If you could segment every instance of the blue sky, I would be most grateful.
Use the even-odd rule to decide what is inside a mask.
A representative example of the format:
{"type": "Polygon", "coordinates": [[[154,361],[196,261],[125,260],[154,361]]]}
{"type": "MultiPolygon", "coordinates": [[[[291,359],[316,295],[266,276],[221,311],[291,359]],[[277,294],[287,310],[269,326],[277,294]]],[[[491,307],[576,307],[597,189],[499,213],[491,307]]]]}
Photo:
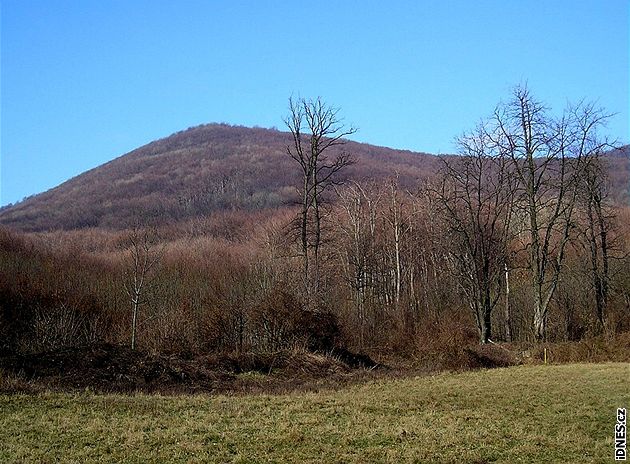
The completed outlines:
{"type": "Polygon", "coordinates": [[[282,128],[288,96],[320,97],[341,108],[346,121],[360,128],[354,139],[379,145],[437,153],[453,152],[453,138],[488,114],[513,86],[526,81],[536,97],[559,111],[570,101],[593,100],[617,115],[608,124],[609,135],[625,143],[629,141],[630,2],[626,0],[366,1],[233,1],[1,0],[1,69],[0,205],[52,188],[67,179],[151,141],[191,126],[211,122],[282,128]]]}

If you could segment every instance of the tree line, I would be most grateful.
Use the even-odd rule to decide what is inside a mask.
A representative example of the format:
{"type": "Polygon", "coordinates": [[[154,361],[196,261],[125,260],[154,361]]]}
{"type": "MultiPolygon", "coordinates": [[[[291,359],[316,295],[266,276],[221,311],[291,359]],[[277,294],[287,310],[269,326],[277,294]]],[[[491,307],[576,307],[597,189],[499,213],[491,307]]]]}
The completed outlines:
{"type": "Polygon", "coordinates": [[[582,103],[568,108],[557,117],[524,87],[516,87],[508,101],[497,106],[491,115],[457,139],[458,155],[442,156],[438,173],[409,185],[392,172],[390,178],[348,180],[343,173],[358,160],[346,150],[345,138],[356,131],[344,124],[339,110],[318,99],[291,99],[285,122],[292,136],[285,150],[299,175],[295,205],[259,213],[247,210],[208,215],[193,222],[148,226],[140,221],[132,230],[117,232],[102,229],[25,235],[0,230],[0,351],[35,351],[101,340],[156,351],[198,352],[275,350],[298,346],[325,351],[340,347],[371,354],[393,353],[408,356],[432,346],[441,353],[468,343],[563,341],[630,331],[630,277],[625,224],[629,211],[609,198],[605,153],[614,145],[599,135],[609,115],[592,104],[582,103]]]}
{"type": "MultiPolygon", "coordinates": [[[[557,299],[569,253],[587,249],[589,258],[585,265],[593,296],[598,332],[610,329],[607,323],[611,283],[611,259],[623,257],[618,236],[614,234],[615,211],[608,199],[603,155],[615,146],[599,133],[609,117],[604,110],[583,102],[570,106],[559,116],[555,116],[524,87],[515,87],[510,100],[497,106],[491,116],[457,139],[458,156],[442,156],[442,167],[437,178],[429,179],[413,191],[401,191],[394,175],[387,185],[355,182],[336,188],[337,213],[330,234],[342,242],[338,262],[352,295],[361,335],[364,330],[366,306],[394,308],[407,321],[417,319],[422,298],[427,313],[438,302],[428,299],[429,275],[441,281],[469,307],[482,343],[491,342],[493,314],[501,301],[504,306],[502,339],[513,340],[515,311],[529,314],[531,335],[539,342],[547,339],[550,305],[557,299]],[[510,302],[510,276],[515,273],[527,281],[527,311],[510,302]]],[[[344,143],[341,138],[354,132],[340,124],[338,109],[327,107],[320,99],[296,101],[291,100],[287,124],[296,142],[287,152],[302,167],[303,177],[300,229],[305,294],[311,295],[310,281],[319,282],[322,233],[321,203],[315,174],[326,169],[327,175],[321,191],[335,183],[334,176],[354,160],[342,151],[330,158],[325,154],[332,146],[344,143]],[[310,266],[309,249],[316,256],[310,266]]]]}

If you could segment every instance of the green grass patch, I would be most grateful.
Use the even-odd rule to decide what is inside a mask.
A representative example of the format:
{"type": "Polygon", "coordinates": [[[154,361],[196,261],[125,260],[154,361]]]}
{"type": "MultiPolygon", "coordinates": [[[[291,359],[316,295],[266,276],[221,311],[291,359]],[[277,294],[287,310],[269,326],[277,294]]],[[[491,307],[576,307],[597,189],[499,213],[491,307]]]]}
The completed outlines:
{"type": "Polygon", "coordinates": [[[0,396],[0,462],[414,462],[532,462],[611,462],[613,454],[613,431],[616,407],[630,407],[630,363],[529,366],[366,383],[337,391],[280,395],[226,396],[182,396],[54,394],[0,396]]]}

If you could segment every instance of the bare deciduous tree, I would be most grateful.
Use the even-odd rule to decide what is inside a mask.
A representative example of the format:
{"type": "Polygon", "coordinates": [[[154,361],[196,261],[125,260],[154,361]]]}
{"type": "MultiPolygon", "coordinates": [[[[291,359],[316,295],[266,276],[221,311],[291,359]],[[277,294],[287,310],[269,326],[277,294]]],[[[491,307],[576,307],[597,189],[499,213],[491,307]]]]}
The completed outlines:
{"type": "Polygon", "coordinates": [[[323,193],[336,182],[338,173],[353,162],[352,157],[345,152],[332,149],[345,143],[343,138],[357,131],[353,127],[345,128],[339,115],[339,109],[328,105],[319,98],[311,100],[301,98],[297,100],[290,98],[289,103],[289,114],[284,121],[293,136],[293,144],[287,147],[287,154],[299,164],[302,180],[300,189],[301,207],[299,222],[301,249],[303,260],[303,276],[307,299],[319,290],[320,274],[319,263],[322,238],[322,229],[323,193]],[[335,150],[334,156],[329,155],[335,150]]]}
{"type": "Polygon", "coordinates": [[[488,138],[485,127],[481,126],[475,131],[458,139],[462,157],[443,158],[442,182],[437,193],[447,234],[446,250],[452,258],[461,288],[466,296],[476,321],[482,343],[487,343],[491,336],[491,313],[499,300],[510,233],[510,226],[514,194],[513,180],[508,165],[508,157],[488,138]]]}
{"type": "Polygon", "coordinates": [[[374,291],[376,248],[376,232],[378,208],[381,197],[381,193],[377,185],[373,183],[362,185],[357,182],[352,182],[342,189],[337,189],[341,211],[341,221],[337,224],[341,237],[338,252],[344,277],[352,292],[355,309],[355,315],[359,328],[359,347],[363,348],[367,323],[366,302],[370,293],[374,291]]]}
{"type": "Polygon", "coordinates": [[[546,107],[535,99],[525,86],[515,88],[511,101],[507,104],[499,105],[495,111],[493,125],[488,133],[496,145],[511,158],[511,168],[519,183],[519,196],[516,205],[521,208],[525,219],[523,226],[528,238],[527,245],[533,297],[533,314],[532,329],[536,340],[545,340],[549,306],[558,284],[567,246],[571,236],[580,176],[583,170],[584,158],[603,146],[597,139],[597,130],[608,116],[587,103],[568,108],[560,118],[553,118],[546,107]]]}
{"type": "Polygon", "coordinates": [[[385,215],[385,219],[391,228],[392,236],[392,245],[394,272],[394,303],[398,307],[400,303],[403,277],[403,268],[402,249],[407,235],[411,230],[413,226],[412,217],[415,211],[406,211],[405,204],[401,197],[400,192],[398,174],[395,177],[389,180],[389,198],[390,204],[388,212],[385,215]]]}
{"type": "Polygon", "coordinates": [[[579,226],[583,245],[588,250],[589,262],[589,274],[593,289],[597,320],[602,330],[606,328],[606,320],[611,277],[610,265],[611,253],[617,250],[615,240],[610,236],[615,218],[614,212],[609,204],[608,193],[606,186],[606,175],[601,154],[595,151],[585,161],[585,165],[581,179],[580,211],[581,215],[579,226]]]}
{"type": "Polygon", "coordinates": [[[149,289],[152,276],[163,254],[163,247],[157,247],[158,237],[154,230],[140,229],[137,225],[130,233],[128,239],[128,248],[124,273],[124,281],[125,289],[131,301],[132,310],[131,333],[131,348],[136,349],[138,319],[140,308],[147,300],[147,294],[149,289]]]}

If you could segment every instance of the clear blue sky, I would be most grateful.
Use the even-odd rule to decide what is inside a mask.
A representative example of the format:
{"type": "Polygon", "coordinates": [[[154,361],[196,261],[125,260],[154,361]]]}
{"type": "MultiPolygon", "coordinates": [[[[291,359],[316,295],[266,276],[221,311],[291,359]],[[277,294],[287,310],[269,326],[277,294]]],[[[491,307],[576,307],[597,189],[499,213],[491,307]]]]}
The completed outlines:
{"type": "Polygon", "coordinates": [[[360,127],[354,139],[380,145],[437,153],[453,151],[453,138],[490,113],[497,101],[507,98],[513,85],[526,81],[536,97],[559,111],[568,101],[595,100],[617,115],[608,126],[610,136],[629,142],[629,36],[630,4],[627,0],[361,1],[225,1],[1,0],[1,146],[0,204],[4,205],[55,186],[65,180],[153,140],[194,125],[210,122],[281,128],[289,95],[318,96],[341,108],[346,121],[360,127]]]}

